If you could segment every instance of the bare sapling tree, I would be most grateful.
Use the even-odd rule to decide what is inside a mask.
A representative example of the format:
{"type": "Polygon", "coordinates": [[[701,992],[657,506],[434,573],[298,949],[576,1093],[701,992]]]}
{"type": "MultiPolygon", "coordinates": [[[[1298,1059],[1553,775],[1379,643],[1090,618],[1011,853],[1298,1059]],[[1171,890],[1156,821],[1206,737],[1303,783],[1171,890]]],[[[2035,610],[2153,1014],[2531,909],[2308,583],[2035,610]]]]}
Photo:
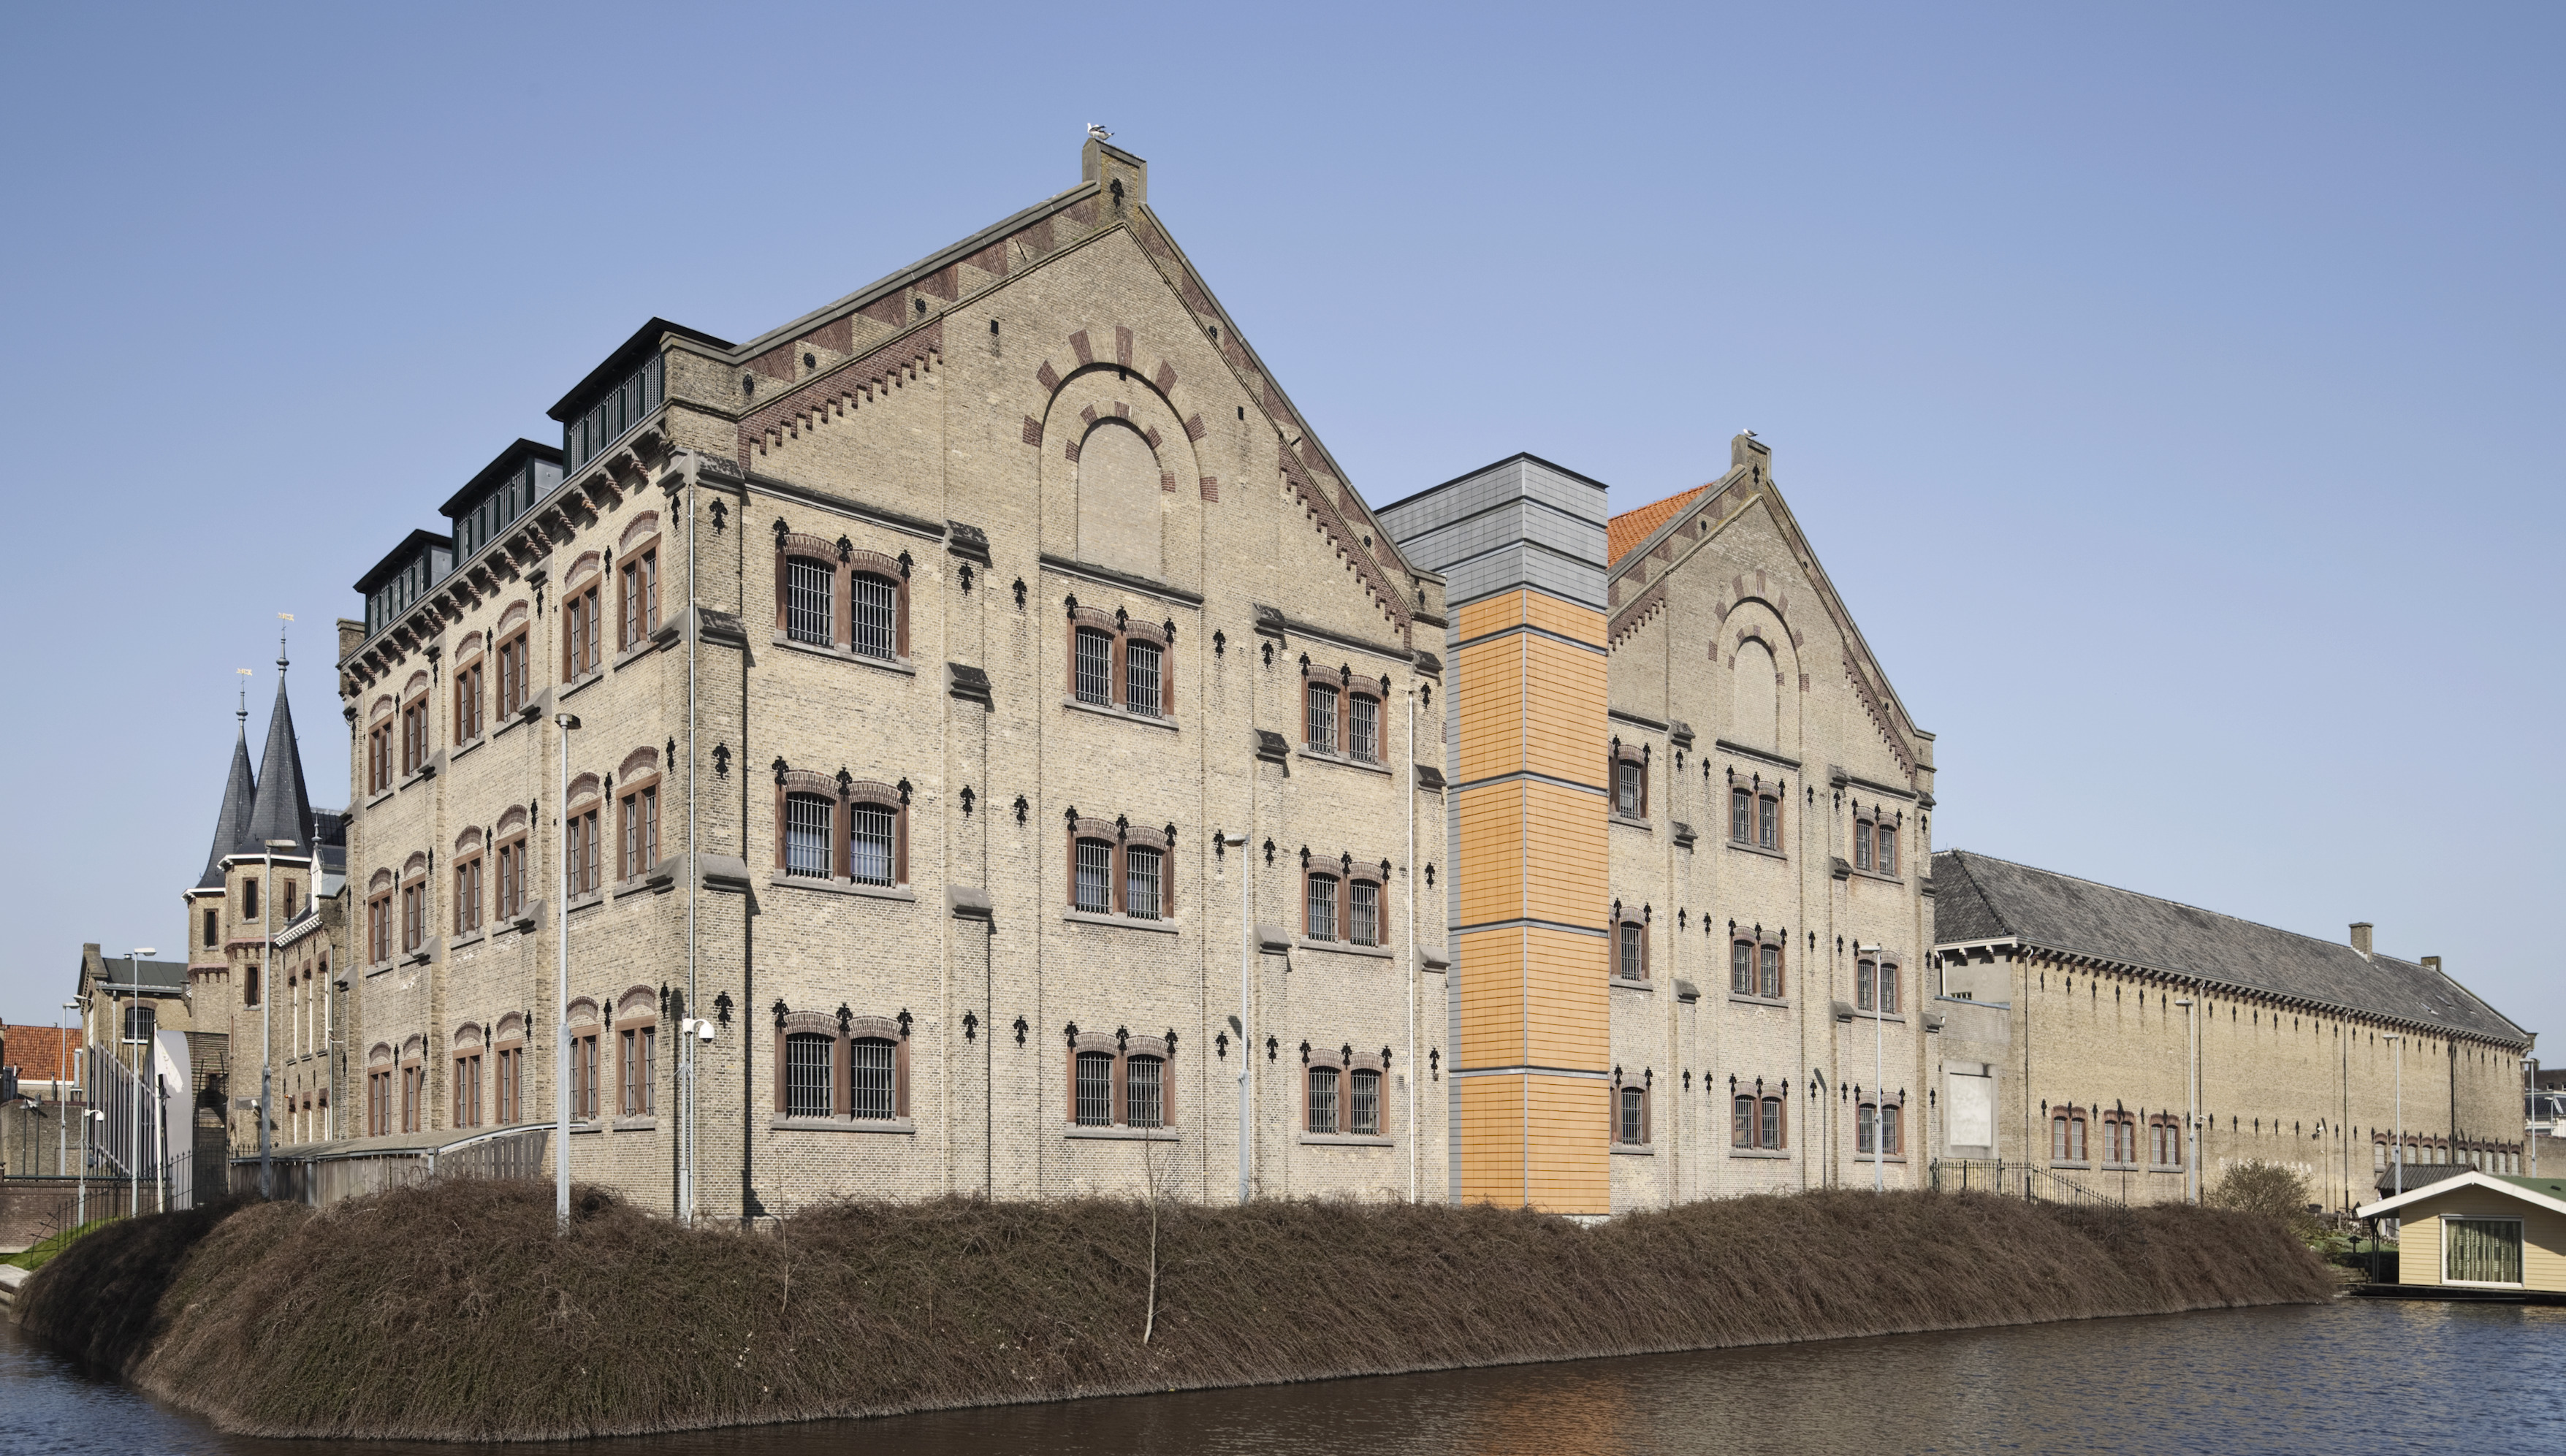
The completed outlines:
{"type": "Polygon", "coordinates": [[[1148,1278],[1143,1344],[1150,1344],[1154,1335],[1155,1307],[1159,1272],[1159,1238],[1160,1206],[1172,1173],[1171,1162],[1161,1151],[1162,1145],[1156,1138],[1146,1138],[1142,1144],[1144,1195],[1149,1217],[1148,1278]]]}

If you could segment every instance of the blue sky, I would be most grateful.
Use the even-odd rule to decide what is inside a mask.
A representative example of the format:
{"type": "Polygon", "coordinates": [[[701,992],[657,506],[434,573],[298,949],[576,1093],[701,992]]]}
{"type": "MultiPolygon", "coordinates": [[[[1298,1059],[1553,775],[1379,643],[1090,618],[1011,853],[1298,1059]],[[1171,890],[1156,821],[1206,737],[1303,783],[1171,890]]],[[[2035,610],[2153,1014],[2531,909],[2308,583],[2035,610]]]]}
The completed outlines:
{"type": "Polygon", "coordinates": [[[2371,918],[2387,951],[2429,954],[2532,1030],[2566,1029],[2558,960],[2561,474],[2562,12],[2553,7],[667,7],[22,8],[13,14],[0,236],[0,415],[10,426],[7,680],[20,685],[1,761],[11,918],[0,1018],[49,1021],[86,941],[174,948],[217,806],[240,665],[263,729],[278,611],[298,616],[294,701],[316,797],[343,801],[347,744],[331,690],[329,621],[359,609],[350,583],[511,437],[551,432],[542,410],[651,314],[746,339],[1075,181],[1082,126],[1100,121],[1153,165],[1152,200],[1365,495],[1379,504],[1522,448],[1608,481],[1622,510],[1718,474],[1741,426],[1774,445],[1776,475],[1916,719],[1940,737],[1937,840],[2327,936],[2371,918]]]}

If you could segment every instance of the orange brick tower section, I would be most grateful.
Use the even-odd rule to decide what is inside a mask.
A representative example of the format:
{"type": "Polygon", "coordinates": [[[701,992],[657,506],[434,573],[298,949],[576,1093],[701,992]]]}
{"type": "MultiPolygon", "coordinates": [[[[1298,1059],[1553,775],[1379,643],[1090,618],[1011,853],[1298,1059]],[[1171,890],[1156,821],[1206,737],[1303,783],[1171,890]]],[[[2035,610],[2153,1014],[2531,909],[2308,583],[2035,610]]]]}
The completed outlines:
{"type": "Polygon", "coordinates": [[[1379,513],[1412,563],[1446,574],[1448,610],[1445,720],[1452,942],[1451,1195],[1457,1198],[1580,1216],[1610,1213],[1606,616],[1603,608],[1607,516],[1604,486],[1524,454],[1423,492],[1379,513]]]}

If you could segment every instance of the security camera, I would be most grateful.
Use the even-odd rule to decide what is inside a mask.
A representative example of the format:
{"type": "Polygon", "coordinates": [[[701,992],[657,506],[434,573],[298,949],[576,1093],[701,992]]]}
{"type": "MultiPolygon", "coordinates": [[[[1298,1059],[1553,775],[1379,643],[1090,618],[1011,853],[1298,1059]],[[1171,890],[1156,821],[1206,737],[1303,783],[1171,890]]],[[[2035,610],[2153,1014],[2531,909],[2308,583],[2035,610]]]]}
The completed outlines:
{"type": "Polygon", "coordinates": [[[715,1033],[715,1025],[708,1020],[699,1020],[696,1024],[695,1033],[699,1041],[708,1043],[714,1039],[715,1033]]]}

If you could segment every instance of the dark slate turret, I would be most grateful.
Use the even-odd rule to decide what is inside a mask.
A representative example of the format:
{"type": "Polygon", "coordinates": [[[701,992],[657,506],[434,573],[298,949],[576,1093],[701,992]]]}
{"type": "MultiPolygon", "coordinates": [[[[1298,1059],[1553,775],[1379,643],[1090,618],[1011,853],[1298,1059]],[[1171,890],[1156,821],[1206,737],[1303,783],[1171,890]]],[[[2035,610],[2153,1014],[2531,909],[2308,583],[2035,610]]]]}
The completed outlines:
{"type": "Polygon", "coordinates": [[[314,840],[314,818],[309,803],[287,694],[286,657],[278,658],[279,684],[258,775],[255,805],[235,853],[254,854],[263,850],[269,841],[291,841],[297,853],[309,853],[314,840]]]}
{"type": "Polygon", "coordinates": [[[248,835],[256,798],[256,785],[246,748],[245,733],[246,705],[238,713],[235,750],[226,782],[208,859],[197,889],[219,889],[224,887],[223,861],[248,835]]]}

